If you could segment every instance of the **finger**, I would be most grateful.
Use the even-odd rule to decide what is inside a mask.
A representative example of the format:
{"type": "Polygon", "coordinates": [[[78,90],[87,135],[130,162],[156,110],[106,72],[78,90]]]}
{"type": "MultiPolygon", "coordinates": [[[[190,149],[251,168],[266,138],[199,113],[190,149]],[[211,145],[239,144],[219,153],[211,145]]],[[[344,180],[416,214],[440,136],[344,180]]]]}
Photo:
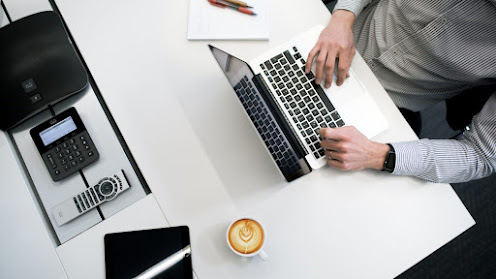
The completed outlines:
{"type": "Polygon", "coordinates": [[[350,56],[347,55],[339,58],[339,63],[337,66],[337,79],[336,83],[338,86],[342,85],[345,79],[349,73],[349,70],[351,65],[351,61],[350,56]]]}
{"type": "Polygon", "coordinates": [[[322,81],[324,73],[324,69],[327,59],[329,59],[327,51],[328,50],[322,49],[321,50],[318,56],[317,55],[316,64],[315,83],[319,85],[322,81]]]}
{"type": "Polygon", "coordinates": [[[335,168],[340,170],[344,170],[345,168],[345,166],[343,162],[336,160],[328,160],[328,162],[327,162],[330,167],[335,168]]]}
{"type": "Polygon", "coordinates": [[[340,141],[338,140],[343,140],[347,139],[346,133],[347,127],[345,126],[346,127],[326,128],[321,128],[319,131],[320,136],[322,139],[335,140],[340,141]]]}
{"type": "Polygon", "coordinates": [[[333,78],[335,65],[337,60],[335,58],[333,59],[330,58],[336,55],[329,55],[326,62],[325,71],[325,83],[324,87],[327,88],[328,88],[331,86],[333,78]]]}
{"type": "Polygon", "coordinates": [[[316,45],[310,52],[307,58],[305,69],[305,72],[308,73],[312,70],[311,69],[315,56],[319,53],[320,46],[318,45],[316,45]]]}
{"type": "Polygon", "coordinates": [[[328,160],[334,160],[343,162],[343,157],[341,153],[334,150],[326,150],[325,155],[328,160]]]}
{"type": "Polygon", "coordinates": [[[328,150],[339,152],[343,152],[342,143],[342,142],[334,140],[332,140],[326,139],[328,140],[323,140],[321,143],[321,145],[323,149],[328,150]]]}
{"type": "Polygon", "coordinates": [[[349,78],[350,76],[349,70],[346,75],[346,78],[349,78]]]}

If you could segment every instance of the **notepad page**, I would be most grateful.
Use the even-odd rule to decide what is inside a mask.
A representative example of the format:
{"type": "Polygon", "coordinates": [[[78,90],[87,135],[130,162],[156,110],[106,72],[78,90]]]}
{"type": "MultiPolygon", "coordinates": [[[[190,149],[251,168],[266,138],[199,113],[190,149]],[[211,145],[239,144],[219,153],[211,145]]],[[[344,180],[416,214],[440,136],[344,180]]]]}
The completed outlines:
{"type": "Polygon", "coordinates": [[[187,40],[269,40],[268,9],[269,1],[265,0],[244,0],[248,5],[253,6],[253,10],[257,15],[248,15],[227,7],[223,8],[211,5],[207,0],[190,0],[188,31],[187,40]]]}

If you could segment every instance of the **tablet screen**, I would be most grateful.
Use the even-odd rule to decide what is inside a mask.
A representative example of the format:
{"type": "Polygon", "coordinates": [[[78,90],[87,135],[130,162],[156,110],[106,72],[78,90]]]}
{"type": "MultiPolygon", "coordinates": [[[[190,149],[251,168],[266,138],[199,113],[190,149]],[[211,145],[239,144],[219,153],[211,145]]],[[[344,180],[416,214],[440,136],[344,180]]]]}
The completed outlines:
{"type": "MultiPolygon", "coordinates": [[[[172,255],[190,244],[189,231],[187,226],[175,227],[147,230],[107,234],[104,239],[105,245],[106,278],[133,278],[154,265],[172,255]]],[[[192,269],[191,256],[185,258],[155,278],[193,278],[192,269]]]]}

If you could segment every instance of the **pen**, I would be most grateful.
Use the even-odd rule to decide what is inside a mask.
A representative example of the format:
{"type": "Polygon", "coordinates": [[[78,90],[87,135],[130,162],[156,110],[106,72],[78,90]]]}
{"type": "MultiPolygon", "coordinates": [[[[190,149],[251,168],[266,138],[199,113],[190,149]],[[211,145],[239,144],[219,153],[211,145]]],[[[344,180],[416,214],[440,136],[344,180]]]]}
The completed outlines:
{"type": "Polygon", "coordinates": [[[191,253],[191,249],[190,245],[188,245],[170,256],[154,265],[137,276],[133,279],[148,279],[153,278],[172,267],[179,262],[184,258],[189,256],[191,253]]]}
{"type": "Polygon", "coordinates": [[[224,8],[227,7],[234,9],[242,13],[244,13],[250,15],[257,15],[253,11],[247,8],[241,7],[237,5],[221,0],[208,0],[212,5],[224,8]]]}
{"type": "Polygon", "coordinates": [[[250,6],[246,3],[241,1],[235,0],[225,0],[223,1],[228,2],[239,6],[241,7],[252,8],[254,7],[250,6]]]}

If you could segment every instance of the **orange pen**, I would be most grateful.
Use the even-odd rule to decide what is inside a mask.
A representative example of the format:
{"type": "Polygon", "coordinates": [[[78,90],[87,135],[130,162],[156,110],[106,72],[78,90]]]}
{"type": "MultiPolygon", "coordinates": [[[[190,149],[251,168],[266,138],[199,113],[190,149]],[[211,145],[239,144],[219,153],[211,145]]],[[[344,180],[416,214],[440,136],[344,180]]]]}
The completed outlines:
{"type": "Polygon", "coordinates": [[[243,13],[250,15],[257,15],[253,11],[247,8],[241,7],[237,5],[221,0],[208,0],[212,5],[217,6],[223,8],[228,7],[236,10],[242,13],[243,13]]]}

